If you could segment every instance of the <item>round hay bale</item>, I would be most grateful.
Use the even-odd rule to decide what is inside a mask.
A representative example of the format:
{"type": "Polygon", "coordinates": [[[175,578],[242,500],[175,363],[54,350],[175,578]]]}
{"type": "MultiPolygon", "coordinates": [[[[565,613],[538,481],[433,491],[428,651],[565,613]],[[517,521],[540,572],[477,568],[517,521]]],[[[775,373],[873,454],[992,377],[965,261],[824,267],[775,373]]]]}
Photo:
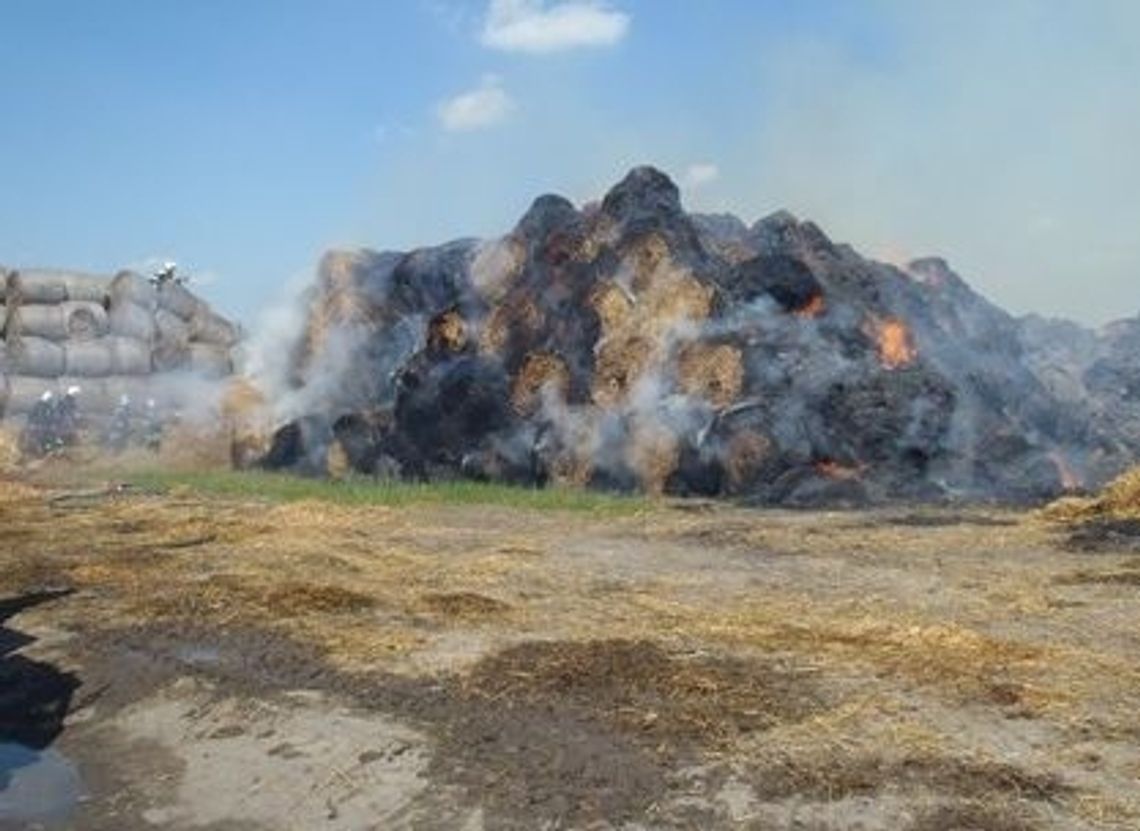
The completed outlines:
{"type": "Polygon", "coordinates": [[[226,348],[212,344],[198,343],[190,343],[188,350],[187,368],[192,372],[210,378],[221,378],[230,375],[233,369],[229,352],[226,348]]]}
{"type": "Polygon", "coordinates": [[[146,278],[132,271],[124,270],[116,274],[112,279],[109,285],[110,302],[112,307],[133,304],[146,309],[153,309],[156,302],[156,294],[154,285],[146,278]]]}
{"type": "Polygon", "coordinates": [[[5,283],[5,296],[10,307],[27,303],[58,304],[67,300],[67,282],[63,272],[42,270],[22,269],[8,273],[5,283]]]}
{"type": "Polygon", "coordinates": [[[9,342],[8,359],[10,371],[16,374],[40,378],[57,378],[65,372],[65,352],[61,345],[46,339],[31,337],[21,338],[9,342]]]}
{"type": "Polygon", "coordinates": [[[108,329],[108,318],[104,307],[99,303],[83,301],[79,302],[69,301],[55,305],[27,304],[17,306],[12,315],[12,330],[21,337],[27,336],[44,338],[52,340],[91,340],[107,333],[108,329]]]}
{"type": "Polygon", "coordinates": [[[684,321],[698,322],[707,319],[711,312],[714,289],[686,273],[674,273],[655,284],[642,300],[643,313],[645,317],[645,330],[656,335],[661,335],[684,321]]]}
{"type": "Polygon", "coordinates": [[[48,379],[12,374],[5,377],[4,381],[6,398],[4,416],[10,416],[27,414],[41,397],[45,391],[58,392],[58,385],[54,379],[48,379]]]}
{"type": "Polygon", "coordinates": [[[220,409],[223,423],[230,435],[231,453],[231,463],[235,468],[242,469],[249,467],[268,452],[271,444],[273,432],[272,412],[266,397],[249,379],[237,377],[228,382],[222,397],[220,409]]]}
{"type": "Polygon", "coordinates": [[[512,380],[511,391],[511,404],[516,413],[523,416],[530,416],[540,408],[544,389],[553,389],[561,399],[565,400],[569,392],[570,382],[570,373],[565,361],[555,353],[537,350],[526,355],[519,369],[512,380]]]}
{"type": "Polygon", "coordinates": [[[158,307],[188,322],[200,311],[209,311],[204,308],[204,304],[182,285],[174,282],[163,282],[155,289],[158,307]]]}
{"type": "Polygon", "coordinates": [[[680,455],[679,440],[666,426],[650,418],[636,418],[631,421],[629,441],[626,446],[626,463],[635,474],[643,490],[650,495],[659,495],[663,493],[669,478],[677,468],[680,455]]]}
{"type": "Polygon", "coordinates": [[[631,294],[616,283],[610,280],[599,282],[591,293],[589,302],[600,322],[602,337],[606,337],[625,327],[632,318],[634,310],[634,300],[631,294]]]}
{"type": "Polygon", "coordinates": [[[727,406],[739,396],[742,386],[744,373],[742,355],[737,347],[726,344],[716,345],[698,342],[692,342],[682,346],[677,357],[677,375],[679,387],[685,394],[702,397],[717,407],[727,406]]]}
{"type": "Polygon", "coordinates": [[[5,304],[0,306],[0,338],[7,337],[7,324],[9,317],[7,306],[5,304]]]}
{"type": "Polygon", "coordinates": [[[450,309],[437,315],[428,323],[427,346],[429,351],[437,353],[462,351],[468,343],[467,328],[462,316],[456,309],[450,309]]]}
{"type": "Polygon", "coordinates": [[[65,357],[65,372],[69,375],[88,378],[104,377],[113,374],[113,360],[112,351],[108,343],[100,341],[93,342],[67,343],[63,345],[65,357]]]}
{"type": "Polygon", "coordinates": [[[544,316],[533,297],[526,295],[516,296],[509,298],[495,307],[486,320],[480,333],[480,350],[490,353],[500,354],[519,339],[529,343],[538,333],[544,324],[544,316]]]}
{"type": "Polygon", "coordinates": [[[159,340],[152,346],[152,365],[155,371],[160,372],[176,371],[185,369],[189,366],[190,358],[190,347],[188,343],[168,340],[159,340]]]}
{"type": "Polygon", "coordinates": [[[66,294],[69,301],[98,304],[104,308],[109,305],[111,277],[104,275],[96,275],[73,272],[65,272],[62,277],[66,287],[66,294]]]}
{"type": "Polygon", "coordinates": [[[104,377],[114,375],[128,376],[147,375],[151,370],[151,358],[149,346],[145,343],[134,339],[121,337],[110,337],[88,342],[68,342],[64,345],[65,357],[65,374],[85,378],[104,377]]]}
{"type": "Polygon", "coordinates": [[[189,326],[190,340],[227,347],[233,346],[240,338],[240,333],[237,326],[219,315],[203,307],[191,318],[189,326]]]}
{"type": "Polygon", "coordinates": [[[629,392],[651,363],[654,352],[653,343],[646,338],[634,336],[608,339],[599,344],[591,389],[592,400],[602,407],[615,407],[624,402],[629,392]]]}
{"type": "Polygon", "coordinates": [[[191,341],[189,323],[177,315],[165,309],[160,308],[154,315],[156,340],[163,344],[168,344],[183,348],[191,341]]]}
{"type": "Polygon", "coordinates": [[[156,337],[156,327],[154,315],[147,309],[135,303],[129,302],[113,303],[108,314],[108,327],[110,332],[115,335],[131,338],[148,343],[156,337]]]}
{"type": "Polygon", "coordinates": [[[768,437],[753,429],[746,428],[731,435],[724,444],[722,462],[726,477],[726,485],[730,493],[741,493],[749,491],[762,473],[773,452],[773,445],[768,437]]]}

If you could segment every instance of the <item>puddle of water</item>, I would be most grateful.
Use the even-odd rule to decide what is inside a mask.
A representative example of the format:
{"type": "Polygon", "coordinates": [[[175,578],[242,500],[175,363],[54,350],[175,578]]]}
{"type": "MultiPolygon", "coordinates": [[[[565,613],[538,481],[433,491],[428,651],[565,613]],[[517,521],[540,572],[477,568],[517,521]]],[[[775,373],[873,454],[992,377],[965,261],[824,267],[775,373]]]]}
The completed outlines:
{"type": "Polygon", "coordinates": [[[192,666],[212,666],[220,663],[223,658],[218,648],[206,645],[194,644],[188,644],[177,647],[174,652],[178,660],[192,666]]]}
{"type": "Polygon", "coordinates": [[[75,765],[63,755],[52,749],[38,751],[18,743],[0,741],[0,821],[49,824],[65,821],[75,809],[82,793],[82,784],[75,765]]]}

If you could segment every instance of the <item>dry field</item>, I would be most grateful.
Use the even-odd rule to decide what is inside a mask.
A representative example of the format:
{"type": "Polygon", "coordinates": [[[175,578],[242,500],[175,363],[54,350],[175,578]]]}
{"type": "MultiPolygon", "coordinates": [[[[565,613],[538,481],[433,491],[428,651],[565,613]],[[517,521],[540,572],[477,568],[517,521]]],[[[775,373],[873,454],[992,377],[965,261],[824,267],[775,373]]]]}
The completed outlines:
{"type": "Polygon", "coordinates": [[[90,474],[82,483],[39,475],[0,479],[0,601],[59,591],[7,617],[4,634],[20,637],[16,656],[69,678],[68,713],[56,747],[79,771],[82,797],[61,826],[84,829],[561,829],[752,828],[1017,831],[1140,828],[1140,551],[1135,530],[1086,504],[1044,514],[970,508],[821,512],[756,511],[705,503],[601,501],[577,509],[413,498],[394,504],[348,504],[335,498],[270,499],[165,485],[128,487],[90,474]]]}

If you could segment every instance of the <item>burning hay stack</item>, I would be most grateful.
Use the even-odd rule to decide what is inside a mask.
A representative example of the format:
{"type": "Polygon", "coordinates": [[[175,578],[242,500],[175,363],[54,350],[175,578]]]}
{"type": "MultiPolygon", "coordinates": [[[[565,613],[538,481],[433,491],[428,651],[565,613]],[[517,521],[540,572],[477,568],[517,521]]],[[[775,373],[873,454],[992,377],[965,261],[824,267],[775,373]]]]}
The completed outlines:
{"type": "Polygon", "coordinates": [[[0,274],[3,306],[0,315],[0,353],[3,357],[3,374],[0,383],[0,417],[24,416],[45,391],[60,392],[72,387],[81,388],[83,411],[96,417],[109,415],[124,396],[136,401],[154,397],[174,406],[179,395],[178,377],[219,379],[233,374],[233,351],[239,340],[240,331],[177,281],[151,281],[127,270],[112,277],[54,270],[24,269],[0,274]]]}
{"type": "MultiPolygon", "coordinates": [[[[331,444],[358,470],[422,477],[469,476],[536,483],[561,482],[683,494],[730,494],[765,503],[859,502],[887,498],[1039,498],[1110,478],[1140,451],[1128,428],[1138,418],[1135,404],[1060,395],[1042,374],[1023,324],[977,295],[940,259],[919,260],[904,269],[869,260],[784,211],[749,226],[733,218],[692,216],[683,211],[676,186],[655,168],[636,168],[598,203],[580,210],[559,196],[539,197],[511,232],[496,241],[463,240],[406,254],[363,251],[327,254],[307,301],[307,322],[286,379],[268,379],[283,427],[269,463],[319,468],[331,444]]],[[[1140,386],[1135,363],[1119,349],[1095,378],[1124,373],[1140,386]]]]}

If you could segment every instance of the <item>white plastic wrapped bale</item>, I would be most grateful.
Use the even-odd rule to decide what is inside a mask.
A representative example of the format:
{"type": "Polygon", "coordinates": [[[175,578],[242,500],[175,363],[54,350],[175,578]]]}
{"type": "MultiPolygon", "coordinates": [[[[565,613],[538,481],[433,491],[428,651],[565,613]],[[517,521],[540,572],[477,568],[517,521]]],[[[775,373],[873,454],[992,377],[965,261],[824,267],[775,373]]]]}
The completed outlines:
{"type": "Polygon", "coordinates": [[[117,273],[108,285],[112,308],[132,303],[145,309],[154,309],[156,302],[156,294],[154,286],[150,281],[135,272],[125,270],[117,273]]]}
{"type": "Polygon", "coordinates": [[[157,289],[157,301],[158,307],[188,322],[201,310],[209,312],[204,304],[182,285],[172,282],[166,282],[159,285],[157,289]]]}
{"type": "Polygon", "coordinates": [[[20,375],[6,375],[3,381],[6,393],[6,401],[4,413],[5,417],[27,414],[45,391],[50,391],[54,394],[59,393],[59,386],[56,379],[37,378],[20,375]]]}
{"type": "Polygon", "coordinates": [[[188,369],[195,374],[211,378],[220,378],[231,374],[233,369],[228,349],[214,344],[198,343],[190,343],[189,348],[188,369]]]}
{"type": "Polygon", "coordinates": [[[60,344],[43,338],[23,337],[16,340],[8,340],[8,365],[11,373],[39,378],[57,378],[64,373],[66,362],[64,349],[60,344]]]}
{"type": "Polygon", "coordinates": [[[228,347],[235,345],[240,338],[240,332],[237,326],[214,312],[202,306],[191,319],[189,327],[190,339],[194,341],[228,347]]]}
{"type": "Polygon", "coordinates": [[[27,303],[50,304],[58,304],[67,300],[67,282],[65,272],[42,270],[19,270],[9,273],[5,282],[6,301],[10,307],[27,303]]]}
{"type": "Polygon", "coordinates": [[[65,374],[89,378],[116,375],[130,376],[145,375],[151,371],[151,353],[148,345],[140,341],[122,337],[107,337],[95,341],[81,342],[69,342],[65,344],[65,374]]]}
{"type": "Polygon", "coordinates": [[[113,302],[108,315],[109,329],[112,334],[131,338],[148,343],[156,337],[155,319],[151,311],[135,303],[129,302],[113,302]]]}
{"type": "Polygon", "coordinates": [[[100,303],[84,301],[69,301],[53,305],[39,304],[25,304],[16,307],[11,314],[12,324],[11,332],[21,337],[28,336],[57,340],[90,340],[106,334],[108,330],[108,319],[106,311],[100,303]]]}

